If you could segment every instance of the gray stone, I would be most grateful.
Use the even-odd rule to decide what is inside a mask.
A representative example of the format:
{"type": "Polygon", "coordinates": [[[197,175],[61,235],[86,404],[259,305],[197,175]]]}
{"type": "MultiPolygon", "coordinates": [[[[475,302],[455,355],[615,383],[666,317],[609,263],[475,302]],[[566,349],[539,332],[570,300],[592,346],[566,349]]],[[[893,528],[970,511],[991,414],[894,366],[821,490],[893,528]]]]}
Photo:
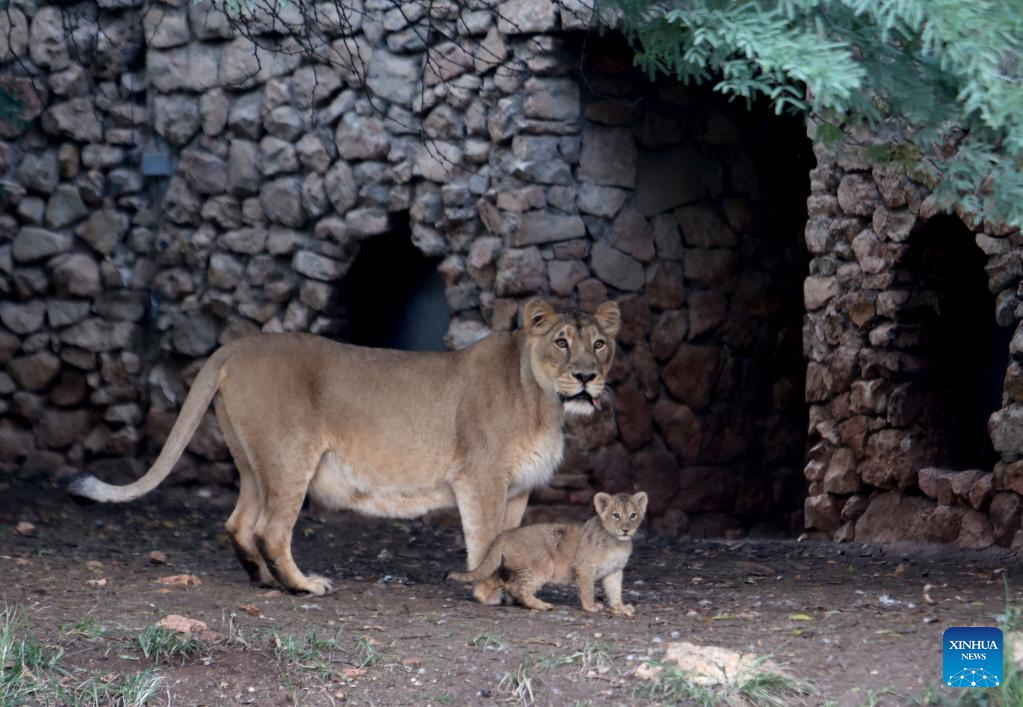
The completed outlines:
{"type": "Polygon", "coordinates": [[[837,195],[839,205],[846,214],[857,216],[873,216],[875,210],[881,203],[880,194],[872,178],[861,174],[849,174],[844,176],[838,186],[837,195]]]}
{"type": "Polygon", "coordinates": [[[76,324],[60,332],[59,339],[63,343],[93,352],[105,352],[128,348],[135,331],[135,325],[130,322],[109,322],[96,318],[91,318],[76,324]]]}
{"type": "Polygon", "coordinates": [[[244,37],[237,37],[224,46],[220,62],[217,82],[221,87],[236,89],[249,87],[292,72],[301,61],[303,51],[294,39],[289,37],[281,40],[278,46],[269,46],[273,42],[264,41],[256,44],[244,37]]]}
{"type": "Polygon", "coordinates": [[[497,7],[498,30],[501,34],[508,35],[543,33],[554,29],[557,15],[557,5],[546,0],[506,0],[497,7]]]}
{"type": "Polygon", "coordinates": [[[1023,405],[1015,404],[994,412],[989,419],[988,427],[993,447],[998,452],[1004,455],[1019,456],[1023,455],[1023,405]]]}
{"type": "Polygon", "coordinates": [[[349,210],[345,217],[345,224],[351,233],[359,237],[365,237],[385,233],[390,230],[390,222],[387,212],[383,209],[371,207],[365,207],[349,210]]]}
{"type": "Polygon", "coordinates": [[[645,276],[642,264],[628,255],[599,241],[593,247],[591,253],[591,264],[595,274],[605,283],[620,290],[637,292],[641,290],[645,282],[645,276]]]}
{"type": "Polygon", "coordinates": [[[157,133],[165,137],[172,145],[179,146],[186,145],[199,130],[201,125],[199,102],[196,98],[185,94],[156,95],[153,102],[154,116],[154,126],[157,133]]]}
{"type": "Polygon", "coordinates": [[[336,145],[338,153],[344,160],[370,160],[385,159],[391,147],[391,139],[380,119],[374,116],[360,116],[354,113],[346,113],[338,124],[335,136],[336,145]]]}
{"type": "Polygon", "coordinates": [[[343,273],[337,261],[310,251],[297,251],[294,256],[291,265],[296,272],[316,280],[327,281],[337,280],[343,273]]]}
{"type": "Polygon", "coordinates": [[[226,233],[218,239],[218,245],[222,248],[231,252],[254,255],[262,252],[266,244],[267,232],[264,228],[245,228],[226,233]]]}
{"type": "Polygon", "coordinates": [[[353,172],[347,163],[342,160],[338,160],[325,176],[324,183],[328,198],[338,213],[343,215],[356,205],[358,197],[358,191],[353,172]]]}
{"type": "Polygon", "coordinates": [[[74,295],[88,297],[96,294],[101,291],[101,286],[99,267],[92,257],[82,254],[72,254],[60,259],[51,265],[53,272],[54,283],[58,293],[65,295],[74,295]]]}
{"type": "Polygon", "coordinates": [[[47,227],[54,228],[61,228],[75,223],[81,219],[88,213],[88,209],[83,202],[77,186],[70,184],[61,184],[55,190],[46,205],[45,219],[47,227]]]}
{"type": "Polygon", "coordinates": [[[128,217],[123,213],[110,209],[104,209],[94,212],[79,230],[78,234],[84,240],[97,252],[104,255],[108,255],[114,252],[127,233],[129,226],[128,217]]]}
{"type": "Polygon", "coordinates": [[[190,37],[187,8],[175,8],[164,5],[153,5],[146,10],[143,21],[144,30],[147,46],[158,49],[167,49],[182,45],[188,42],[190,37]]]}
{"type": "Polygon", "coordinates": [[[203,150],[197,149],[188,149],[183,152],[179,162],[178,173],[186,179],[194,192],[203,195],[214,195],[224,193],[228,184],[228,165],[219,157],[203,150]]]}
{"type": "Polygon", "coordinates": [[[608,243],[613,247],[643,261],[648,261],[653,258],[655,252],[652,227],[648,221],[635,209],[628,207],[619,213],[613,224],[608,243]]]}
{"type": "Polygon", "coordinates": [[[551,290],[556,294],[564,296],[570,296],[578,283],[589,277],[589,269],[582,263],[578,261],[551,260],[547,265],[551,290]]]}
{"type": "MultiPolygon", "coordinates": [[[[350,87],[361,87],[366,78],[368,70],[375,52],[370,43],[361,35],[336,41],[332,44],[328,56],[328,61],[330,68],[338,73],[350,87]]],[[[377,68],[382,75],[381,81],[387,82],[387,67],[377,68]]],[[[406,74],[403,78],[413,82],[418,76],[418,71],[411,74],[406,74]]]]}
{"type": "Polygon", "coordinates": [[[303,167],[323,176],[330,166],[334,156],[334,150],[329,150],[325,141],[318,135],[314,133],[308,133],[301,138],[296,145],[297,155],[303,167]]]}
{"type": "Polygon", "coordinates": [[[703,160],[695,150],[687,147],[681,147],[668,150],[653,152],[644,152],[639,160],[634,207],[646,216],[653,216],[669,210],[698,200],[704,197],[707,192],[704,173],[705,167],[703,160]]]}
{"type": "Polygon", "coordinates": [[[23,57],[28,51],[29,41],[29,34],[28,23],[24,13],[18,8],[8,6],[5,12],[0,15],[0,62],[6,62],[12,59],[23,57]]]}
{"type": "Polygon", "coordinates": [[[273,176],[283,173],[293,172],[297,170],[299,165],[294,146],[289,142],[273,136],[266,136],[260,143],[261,158],[259,166],[263,176],[273,176]]]}
{"type": "Polygon", "coordinates": [[[46,316],[50,327],[56,329],[76,323],[86,318],[90,310],[90,305],[88,301],[51,299],[46,302],[46,316]]]}
{"type": "Polygon", "coordinates": [[[261,180],[259,168],[260,160],[260,149],[255,143],[245,140],[232,140],[229,149],[227,181],[228,192],[236,196],[245,196],[258,193],[261,180]]]}
{"type": "Polygon", "coordinates": [[[18,168],[17,175],[18,182],[28,189],[34,190],[49,196],[56,188],[59,177],[59,167],[56,153],[51,150],[45,150],[37,153],[30,152],[26,154],[18,168]]]}
{"type": "Polygon", "coordinates": [[[180,353],[190,356],[204,356],[213,350],[217,344],[218,327],[215,320],[205,314],[186,318],[176,326],[171,335],[171,342],[174,349],[180,353]]]}
{"type": "Polygon", "coordinates": [[[61,366],[59,359],[51,353],[44,351],[12,360],[7,367],[7,371],[18,387],[24,390],[35,391],[42,390],[48,387],[58,374],[61,366]]]}
{"type": "Polygon", "coordinates": [[[527,117],[547,120],[564,120],[573,121],[579,118],[580,111],[580,94],[578,85],[575,80],[568,78],[530,78],[525,83],[525,95],[522,109],[527,117]]]}
{"type": "Polygon", "coordinates": [[[162,93],[177,91],[201,92],[218,86],[218,67],[221,56],[221,49],[218,45],[192,42],[184,46],[164,51],[154,49],[146,52],[146,74],[152,86],[162,93]]]}
{"type": "Polygon", "coordinates": [[[215,136],[220,134],[226,125],[230,106],[227,98],[221,89],[213,89],[203,93],[199,100],[199,108],[203,133],[208,136],[215,136]]]}
{"type": "Polygon", "coordinates": [[[602,218],[613,218],[620,210],[629,194],[627,190],[585,183],[579,186],[576,203],[578,208],[581,212],[602,218]]]}
{"type": "Polygon", "coordinates": [[[703,206],[688,206],[675,210],[674,215],[681,229],[682,236],[686,244],[697,247],[727,247],[734,246],[737,241],[735,234],[717,213],[703,206]]]}
{"type": "Polygon", "coordinates": [[[98,315],[108,320],[115,321],[137,322],[143,318],[146,312],[147,298],[145,293],[121,290],[122,291],[107,291],[101,294],[95,301],[95,310],[98,315]]]}
{"type": "Polygon", "coordinates": [[[513,247],[519,247],[568,240],[585,236],[586,232],[585,225],[580,217],[576,215],[565,215],[534,211],[525,213],[520,217],[518,228],[509,236],[509,244],[513,247]]]}
{"type": "Polygon", "coordinates": [[[505,249],[498,258],[495,282],[495,293],[500,296],[535,294],[543,291],[547,285],[547,281],[544,262],[538,248],[534,247],[505,249]]]}
{"type": "Polygon", "coordinates": [[[631,188],[636,185],[637,159],[637,151],[629,130],[589,126],[583,130],[581,153],[577,176],[580,182],[606,186],[615,186],[631,188]]]}
{"type": "Polygon", "coordinates": [[[271,135],[293,143],[302,133],[304,126],[304,121],[301,113],[293,107],[284,105],[273,108],[264,120],[264,127],[271,135]]]}
{"type": "Polygon", "coordinates": [[[35,300],[25,303],[3,302],[0,306],[0,319],[6,327],[16,334],[25,335],[38,330],[42,325],[45,312],[45,303],[41,300],[35,300]]]}
{"type": "Polygon", "coordinates": [[[821,308],[841,292],[841,286],[835,277],[820,277],[810,276],[804,282],[804,304],[808,311],[813,311],[821,308]]]}
{"type": "Polygon", "coordinates": [[[234,32],[229,19],[221,10],[217,3],[212,0],[190,0],[187,4],[190,25],[197,38],[205,40],[212,39],[228,39],[234,36],[234,32]]]}
{"type": "Polygon", "coordinates": [[[93,101],[88,98],[75,98],[52,106],[43,112],[42,121],[44,129],[50,134],[68,137],[79,142],[97,142],[103,139],[103,128],[95,112],[93,101]]]}
{"type": "Polygon", "coordinates": [[[11,253],[15,261],[25,263],[37,261],[71,249],[72,245],[71,238],[65,234],[34,227],[25,227],[20,229],[12,245],[11,253]]]}
{"type": "Polygon", "coordinates": [[[45,69],[55,71],[64,68],[69,62],[69,53],[62,12],[59,7],[49,6],[42,6],[32,17],[28,48],[33,63],[45,69]]]}
{"type": "Polygon", "coordinates": [[[367,87],[379,98],[393,102],[409,108],[420,89],[420,62],[418,58],[400,57],[385,51],[378,49],[372,53],[366,80],[367,87]]]}
{"type": "Polygon", "coordinates": [[[315,173],[311,173],[306,175],[302,182],[301,198],[304,209],[312,218],[318,218],[326,213],[330,209],[331,204],[327,196],[323,177],[315,173]]]}

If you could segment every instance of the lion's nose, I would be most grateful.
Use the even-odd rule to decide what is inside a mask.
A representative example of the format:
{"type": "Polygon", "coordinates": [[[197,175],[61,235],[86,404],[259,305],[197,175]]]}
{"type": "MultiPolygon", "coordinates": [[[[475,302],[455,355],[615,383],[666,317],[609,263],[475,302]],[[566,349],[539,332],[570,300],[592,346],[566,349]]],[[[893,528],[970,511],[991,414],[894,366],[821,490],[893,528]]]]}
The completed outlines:
{"type": "Polygon", "coordinates": [[[573,377],[578,380],[582,383],[585,384],[596,378],[596,374],[592,373],[574,372],[573,377]]]}

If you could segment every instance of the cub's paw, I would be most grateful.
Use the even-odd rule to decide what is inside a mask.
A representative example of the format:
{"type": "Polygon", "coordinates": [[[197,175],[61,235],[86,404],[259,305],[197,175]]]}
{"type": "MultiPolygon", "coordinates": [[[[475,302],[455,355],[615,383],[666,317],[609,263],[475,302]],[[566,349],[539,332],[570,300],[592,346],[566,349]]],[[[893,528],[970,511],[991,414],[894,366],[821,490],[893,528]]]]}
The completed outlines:
{"type": "Polygon", "coordinates": [[[634,605],[626,604],[614,607],[610,607],[611,613],[615,615],[622,615],[631,618],[635,616],[635,610],[634,605]]]}
{"type": "Polygon", "coordinates": [[[306,586],[302,589],[311,595],[321,596],[334,592],[333,582],[325,577],[314,575],[307,577],[306,586]]]}
{"type": "Polygon", "coordinates": [[[595,601],[594,603],[588,606],[583,604],[583,609],[588,612],[598,612],[602,610],[604,606],[601,602],[595,601]]]}
{"type": "Polygon", "coordinates": [[[486,605],[500,605],[504,594],[502,585],[485,581],[474,585],[472,592],[473,597],[480,603],[486,605]]]}
{"type": "Polygon", "coordinates": [[[529,606],[530,610],[544,612],[553,610],[556,607],[546,602],[539,601],[529,606]]]}

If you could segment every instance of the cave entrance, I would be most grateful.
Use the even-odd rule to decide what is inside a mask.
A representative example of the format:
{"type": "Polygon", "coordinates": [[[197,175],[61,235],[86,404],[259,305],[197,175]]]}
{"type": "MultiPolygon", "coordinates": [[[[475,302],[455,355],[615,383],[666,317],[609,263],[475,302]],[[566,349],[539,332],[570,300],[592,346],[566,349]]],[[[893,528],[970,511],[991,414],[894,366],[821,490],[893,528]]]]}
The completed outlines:
{"type": "Polygon", "coordinates": [[[962,469],[991,469],[1000,458],[993,448],[988,431],[988,418],[1002,405],[1002,391],[1009,358],[1009,346],[1013,328],[999,326],[995,319],[995,296],[989,290],[985,269],[986,255],[975,245],[973,233],[956,216],[942,215],[930,219],[911,236],[907,264],[924,287],[919,308],[915,308],[921,331],[920,341],[926,349],[923,382],[929,398],[938,408],[935,414],[925,414],[925,418],[942,439],[945,467],[962,469]]]}
{"type": "Polygon", "coordinates": [[[365,240],[342,285],[342,302],[347,315],[347,341],[362,346],[417,351],[442,351],[446,349],[444,338],[448,328],[451,313],[445,298],[445,284],[437,268],[441,259],[427,257],[412,243],[408,214],[392,215],[392,231],[365,240]]]}

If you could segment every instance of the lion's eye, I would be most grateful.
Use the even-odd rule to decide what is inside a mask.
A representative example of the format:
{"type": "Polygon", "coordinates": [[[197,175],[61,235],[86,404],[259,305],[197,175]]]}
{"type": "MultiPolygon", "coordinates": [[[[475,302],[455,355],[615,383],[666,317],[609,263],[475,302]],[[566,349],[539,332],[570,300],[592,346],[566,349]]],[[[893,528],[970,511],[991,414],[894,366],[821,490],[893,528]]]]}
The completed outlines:
{"type": "Polygon", "coordinates": [[[564,349],[568,349],[568,343],[566,339],[562,338],[558,338],[555,343],[559,348],[564,349]]]}
{"type": "Polygon", "coordinates": [[[630,515],[630,519],[632,519],[636,518],[637,514],[638,513],[632,512],[630,515]]]}
{"type": "Polygon", "coordinates": [[[599,341],[594,342],[593,346],[594,350],[599,350],[605,347],[605,342],[601,340],[597,340],[599,341]]]}
{"type": "Polygon", "coordinates": [[[612,517],[616,519],[620,519],[621,517],[620,513],[616,512],[612,512],[612,517]]]}

